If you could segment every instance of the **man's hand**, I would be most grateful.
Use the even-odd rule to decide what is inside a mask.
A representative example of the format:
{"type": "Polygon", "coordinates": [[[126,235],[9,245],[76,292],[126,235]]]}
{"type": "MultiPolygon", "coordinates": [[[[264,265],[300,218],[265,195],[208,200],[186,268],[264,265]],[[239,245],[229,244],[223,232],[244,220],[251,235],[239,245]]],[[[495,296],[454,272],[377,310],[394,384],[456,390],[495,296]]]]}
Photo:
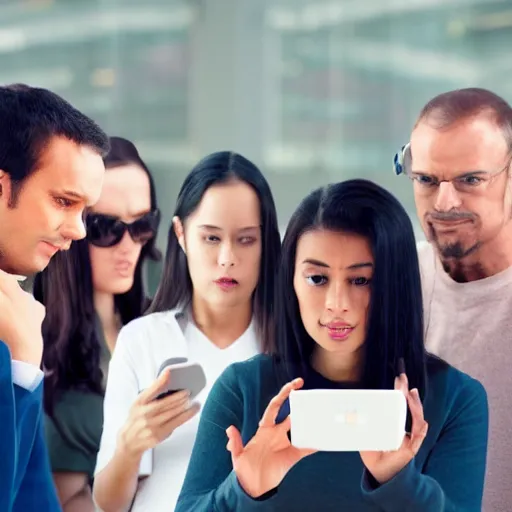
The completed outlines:
{"type": "Polygon", "coordinates": [[[12,359],[29,363],[39,367],[41,362],[43,343],[41,327],[45,314],[45,307],[35,300],[31,294],[23,291],[15,277],[0,270],[0,340],[7,344],[10,350],[12,359]]]}

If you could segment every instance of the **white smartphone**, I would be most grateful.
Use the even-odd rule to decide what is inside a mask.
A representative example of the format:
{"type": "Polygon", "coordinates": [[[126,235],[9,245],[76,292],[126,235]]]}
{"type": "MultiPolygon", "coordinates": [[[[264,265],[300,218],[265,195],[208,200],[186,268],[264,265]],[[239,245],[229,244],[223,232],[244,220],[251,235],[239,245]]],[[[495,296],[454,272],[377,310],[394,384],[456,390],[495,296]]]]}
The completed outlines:
{"type": "Polygon", "coordinates": [[[404,439],[407,414],[407,405],[405,395],[399,390],[342,390],[316,389],[314,390],[300,390],[292,391],[289,398],[291,426],[291,444],[300,448],[308,448],[324,451],[346,452],[355,451],[394,451],[400,447],[404,439]]]}
{"type": "Polygon", "coordinates": [[[191,400],[195,398],[203,390],[206,385],[206,376],[203,369],[199,363],[189,361],[185,358],[171,358],[163,362],[158,372],[158,376],[167,368],[171,368],[168,385],[164,392],[157,397],[159,399],[185,389],[189,391],[191,400]]]}

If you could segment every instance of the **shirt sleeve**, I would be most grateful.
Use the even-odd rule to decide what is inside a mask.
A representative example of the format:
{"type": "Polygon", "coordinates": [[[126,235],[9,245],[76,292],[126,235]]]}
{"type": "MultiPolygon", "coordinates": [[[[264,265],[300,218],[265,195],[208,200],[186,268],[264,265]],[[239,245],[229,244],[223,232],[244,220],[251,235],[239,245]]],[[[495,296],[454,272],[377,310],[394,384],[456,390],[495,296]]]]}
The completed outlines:
{"type": "Polygon", "coordinates": [[[31,450],[30,457],[11,512],[57,512],[62,510],[58,499],[49,464],[48,454],[46,449],[41,415],[39,415],[36,434],[31,450]]]}
{"type": "Polygon", "coordinates": [[[485,475],[488,432],[488,409],[487,396],[484,388],[478,381],[471,379],[459,393],[455,403],[453,413],[433,448],[423,468],[418,468],[414,460],[410,463],[390,481],[376,488],[372,487],[367,471],[363,473],[362,486],[363,494],[367,500],[384,512],[400,512],[404,510],[413,510],[417,512],[429,512],[434,511],[453,512],[457,511],[476,512],[481,511],[485,475]]]}
{"type": "Polygon", "coordinates": [[[118,433],[128,419],[130,410],[139,393],[139,384],[136,372],[136,362],[128,347],[138,340],[132,338],[136,333],[128,326],[122,328],[118,337],[109,366],[107,382],[103,406],[103,428],[99,450],[96,462],[95,475],[103,470],[110,461],[115,453],[118,433]]]}
{"type": "Polygon", "coordinates": [[[36,366],[22,361],[12,360],[11,363],[13,383],[31,392],[35,390],[41,382],[44,375],[42,371],[36,366]]]}
{"type": "Polygon", "coordinates": [[[249,512],[268,509],[272,498],[261,501],[251,498],[241,487],[233,470],[230,452],[226,448],[227,440],[226,429],[231,425],[242,431],[244,404],[235,368],[231,366],[226,369],[213,386],[203,409],[195,442],[185,479],[175,512],[210,512],[214,510],[218,512],[239,511],[249,512]]]}

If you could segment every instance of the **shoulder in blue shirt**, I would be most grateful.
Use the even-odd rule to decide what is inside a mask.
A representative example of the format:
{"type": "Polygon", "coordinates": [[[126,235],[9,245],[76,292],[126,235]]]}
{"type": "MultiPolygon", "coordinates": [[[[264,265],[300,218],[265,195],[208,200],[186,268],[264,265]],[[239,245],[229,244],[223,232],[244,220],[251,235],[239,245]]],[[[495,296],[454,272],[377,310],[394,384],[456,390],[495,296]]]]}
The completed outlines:
{"type": "Polygon", "coordinates": [[[57,497],[50,469],[48,456],[44,440],[42,421],[42,383],[32,392],[12,383],[11,356],[6,345],[0,341],[0,497],[0,511],[5,512],[57,512],[61,510],[57,497]]]}

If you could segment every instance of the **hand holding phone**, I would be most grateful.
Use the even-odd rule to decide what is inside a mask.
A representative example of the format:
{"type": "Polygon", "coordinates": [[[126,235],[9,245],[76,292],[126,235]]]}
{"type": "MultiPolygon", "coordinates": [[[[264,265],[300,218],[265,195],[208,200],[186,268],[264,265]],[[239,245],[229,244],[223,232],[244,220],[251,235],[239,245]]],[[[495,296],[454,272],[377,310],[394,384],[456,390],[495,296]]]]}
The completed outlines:
{"type": "Polygon", "coordinates": [[[199,406],[190,402],[190,396],[187,390],[183,390],[157,400],[155,399],[168,389],[171,369],[165,369],[150,387],[140,393],[132,407],[127,421],[120,432],[118,444],[119,449],[128,456],[142,459],[143,454],[157,445],[172,434],[175,429],[189,420],[199,411],[199,406]]]}

